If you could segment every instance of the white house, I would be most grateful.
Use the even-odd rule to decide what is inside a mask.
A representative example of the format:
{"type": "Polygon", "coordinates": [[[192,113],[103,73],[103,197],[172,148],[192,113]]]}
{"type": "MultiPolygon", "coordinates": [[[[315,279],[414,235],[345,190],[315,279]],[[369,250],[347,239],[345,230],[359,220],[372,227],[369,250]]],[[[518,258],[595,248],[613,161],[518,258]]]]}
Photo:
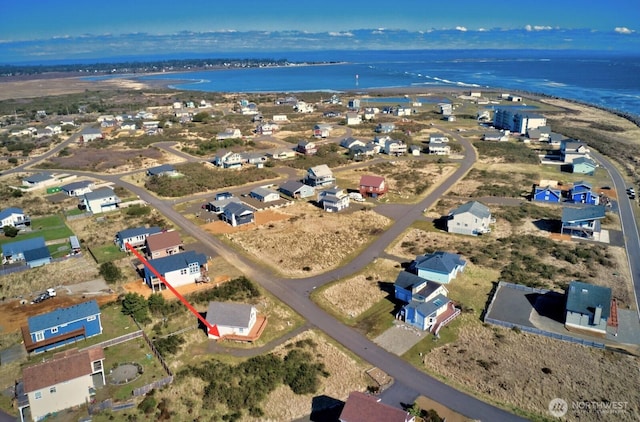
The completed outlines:
{"type": "Polygon", "coordinates": [[[429,142],[428,147],[428,151],[430,155],[449,155],[451,150],[451,148],[449,145],[438,142],[429,142]]]}
{"type": "Polygon", "coordinates": [[[346,113],[346,124],[349,125],[358,125],[362,123],[362,116],[356,112],[350,112],[346,113]]]}
{"type": "Polygon", "coordinates": [[[314,106],[303,101],[298,101],[294,107],[293,107],[296,112],[301,113],[310,113],[314,111],[314,106]]]}
{"type": "Polygon", "coordinates": [[[184,252],[149,260],[145,266],[144,270],[145,276],[145,282],[153,291],[160,290],[164,287],[164,281],[156,276],[156,272],[163,277],[165,281],[173,287],[177,287],[205,280],[208,269],[207,262],[207,257],[203,254],[197,253],[194,251],[186,251],[184,252]]]}
{"type": "Polygon", "coordinates": [[[438,143],[447,143],[449,142],[449,138],[443,134],[437,133],[435,134],[430,134],[429,138],[429,142],[438,143]]]}
{"type": "Polygon", "coordinates": [[[383,148],[385,154],[392,155],[402,155],[406,154],[407,150],[407,145],[402,142],[403,141],[398,140],[394,140],[389,138],[390,139],[386,139],[383,148]]]}
{"type": "MultiPolygon", "coordinates": [[[[98,139],[102,139],[103,137],[101,130],[99,128],[95,128],[89,127],[90,128],[86,128],[81,131],[81,140],[84,142],[89,142],[98,139]]],[[[109,121],[114,121],[112,120],[105,120],[101,122],[103,123],[109,121]]]]}
{"type": "Polygon", "coordinates": [[[90,192],[91,192],[94,185],[93,181],[88,181],[80,181],[74,182],[64,185],[60,187],[63,192],[69,196],[73,196],[78,197],[90,192]]]}
{"type": "Polygon", "coordinates": [[[257,187],[250,192],[250,196],[255,199],[261,202],[271,202],[276,201],[280,199],[279,193],[273,190],[267,188],[261,187],[257,187]]]}
{"type": "Polygon", "coordinates": [[[0,228],[6,226],[21,227],[27,225],[27,223],[30,223],[30,217],[26,216],[21,208],[12,207],[8,207],[0,211],[0,228]]]}
{"type": "Polygon", "coordinates": [[[349,207],[350,203],[350,198],[347,192],[343,189],[335,187],[333,188],[321,191],[318,196],[318,201],[325,211],[332,212],[336,212],[340,211],[349,207]]]}
{"type": "Polygon", "coordinates": [[[120,199],[111,188],[105,187],[91,192],[85,193],[81,202],[88,211],[94,214],[110,211],[117,209],[121,201],[120,199]]]}
{"type": "Polygon", "coordinates": [[[272,117],[273,122],[287,122],[288,120],[287,116],[285,115],[273,115],[273,119],[272,117]]]}
{"type": "Polygon", "coordinates": [[[225,131],[218,133],[216,137],[217,140],[233,139],[237,139],[242,137],[242,135],[240,129],[234,128],[226,128],[225,131]]]}
{"type": "Polygon", "coordinates": [[[476,201],[472,201],[462,205],[456,209],[450,212],[447,222],[447,232],[468,235],[475,235],[491,232],[489,225],[495,222],[488,207],[481,203],[476,201]]]}
{"type": "Polygon", "coordinates": [[[28,406],[33,421],[41,421],[48,415],[70,408],[83,405],[91,401],[96,389],[106,384],[104,372],[104,353],[102,348],[96,347],[81,351],[75,349],[55,354],[52,359],[23,369],[23,390],[28,399],[28,404],[19,407],[21,420],[25,421],[25,411],[28,406]]]}
{"type": "Polygon", "coordinates": [[[207,310],[206,321],[212,326],[217,328],[217,335],[209,329],[208,337],[212,339],[218,339],[230,335],[247,336],[256,324],[257,316],[257,311],[255,306],[247,304],[224,302],[210,302],[207,310]]]}

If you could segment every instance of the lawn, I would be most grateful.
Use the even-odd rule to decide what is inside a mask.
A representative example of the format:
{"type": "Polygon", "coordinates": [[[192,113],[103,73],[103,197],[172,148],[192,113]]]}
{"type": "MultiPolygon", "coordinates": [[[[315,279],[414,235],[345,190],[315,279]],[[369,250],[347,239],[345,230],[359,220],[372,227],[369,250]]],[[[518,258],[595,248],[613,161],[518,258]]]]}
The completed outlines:
{"type": "Polygon", "coordinates": [[[4,237],[0,237],[0,245],[13,242],[18,240],[22,240],[40,237],[44,237],[45,241],[49,241],[66,238],[74,234],[59,215],[54,215],[45,217],[32,219],[30,231],[22,231],[16,238],[4,237]]]}
{"type": "Polygon", "coordinates": [[[90,252],[95,259],[98,264],[101,264],[107,262],[111,262],[118,259],[124,258],[126,255],[126,253],[120,250],[118,246],[114,244],[106,244],[95,247],[90,248],[90,252]]]}

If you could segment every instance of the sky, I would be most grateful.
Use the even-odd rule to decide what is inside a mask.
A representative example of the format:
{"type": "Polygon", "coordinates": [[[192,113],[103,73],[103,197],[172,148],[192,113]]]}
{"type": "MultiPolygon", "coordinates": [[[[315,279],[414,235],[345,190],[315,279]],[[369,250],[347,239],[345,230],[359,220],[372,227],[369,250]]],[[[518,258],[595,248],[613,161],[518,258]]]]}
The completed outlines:
{"type": "Polygon", "coordinates": [[[94,35],[140,33],[169,34],[181,31],[207,32],[212,31],[277,31],[294,30],[314,32],[346,31],[367,28],[402,29],[412,31],[424,31],[443,29],[455,29],[472,31],[499,28],[506,29],[539,28],[590,29],[600,31],[640,31],[640,0],[634,0],[450,0],[406,0],[398,3],[387,0],[314,0],[239,0],[234,1],[214,0],[210,1],[174,0],[111,0],[107,1],[83,0],[33,0],[27,1],[5,0],[0,17],[0,42],[45,39],[56,37],[72,37],[88,34],[94,35]]]}

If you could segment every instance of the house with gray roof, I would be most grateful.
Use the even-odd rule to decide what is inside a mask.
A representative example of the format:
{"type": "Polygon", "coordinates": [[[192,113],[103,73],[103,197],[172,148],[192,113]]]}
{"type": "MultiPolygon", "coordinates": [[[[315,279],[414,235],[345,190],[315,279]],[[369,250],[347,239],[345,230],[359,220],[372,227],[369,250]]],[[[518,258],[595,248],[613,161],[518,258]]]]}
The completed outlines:
{"type": "Polygon", "coordinates": [[[82,204],[86,209],[88,211],[95,214],[111,211],[117,209],[121,201],[112,188],[104,187],[91,192],[85,193],[83,196],[82,204]]]}
{"type": "Polygon", "coordinates": [[[491,230],[489,226],[495,222],[488,207],[477,201],[471,201],[450,212],[447,221],[447,231],[452,233],[476,236],[480,234],[489,233],[491,230]]]}
{"type": "Polygon", "coordinates": [[[210,302],[206,314],[206,321],[212,326],[217,326],[217,334],[210,329],[207,336],[212,339],[218,339],[229,335],[240,336],[248,336],[256,323],[257,319],[257,311],[255,306],[248,304],[224,302],[210,302]]]}
{"type": "Polygon", "coordinates": [[[561,234],[567,234],[572,236],[590,239],[599,234],[601,230],[601,225],[600,220],[605,218],[605,205],[585,205],[577,208],[568,207],[564,207],[562,211],[561,224],[561,234]]]}
{"type": "Polygon", "coordinates": [[[425,280],[435,281],[441,283],[448,283],[456,277],[458,273],[463,271],[466,265],[466,261],[456,254],[440,251],[419,256],[410,265],[409,270],[425,280]]]}
{"type": "Polygon", "coordinates": [[[243,203],[232,202],[225,206],[223,211],[221,215],[222,220],[226,222],[235,227],[241,225],[252,223],[255,221],[254,212],[250,207],[243,203]]]}
{"type": "Polygon", "coordinates": [[[30,188],[40,187],[44,187],[49,186],[57,182],[57,179],[51,174],[46,172],[36,173],[37,174],[30,175],[22,179],[22,186],[30,188]]]}
{"type": "Polygon", "coordinates": [[[324,210],[330,212],[336,212],[340,211],[349,207],[350,203],[350,198],[347,192],[343,189],[336,187],[327,189],[320,192],[318,196],[318,201],[324,210]]]}
{"type": "Polygon", "coordinates": [[[92,191],[94,184],[92,181],[85,180],[83,181],[78,181],[66,184],[59,188],[67,195],[71,197],[78,197],[92,191]]]}
{"type": "Polygon", "coordinates": [[[279,200],[280,196],[278,192],[268,188],[258,187],[251,190],[250,195],[252,198],[256,199],[261,202],[271,202],[279,200]]]}
{"type": "Polygon", "coordinates": [[[606,335],[608,320],[611,314],[612,304],[612,292],[611,288],[594,285],[578,281],[571,281],[566,291],[566,312],[565,327],[570,331],[595,335],[602,337],[606,335]]]}
{"type": "Polygon", "coordinates": [[[173,287],[178,287],[189,284],[200,282],[205,280],[208,269],[207,262],[207,257],[203,254],[197,253],[194,251],[186,251],[184,252],[175,254],[147,261],[144,265],[144,276],[145,282],[153,291],[160,290],[165,287],[165,281],[173,287]]]}
{"type": "Polygon", "coordinates": [[[317,166],[309,168],[307,172],[307,175],[304,181],[307,184],[314,187],[323,186],[329,186],[335,184],[336,179],[333,174],[330,168],[326,164],[322,164],[317,166]]]}
{"type": "Polygon", "coordinates": [[[314,196],[315,192],[315,188],[298,181],[288,181],[279,186],[279,191],[283,194],[296,199],[301,198],[305,198],[314,196]]]}
{"type": "Polygon", "coordinates": [[[127,251],[126,245],[128,242],[132,247],[137,248],[143,247],[148,236],[153,234],[160,233],[163,229],[153,226],[155,227],[138,227],[122,230],[116,233],[114,241],[122,251],[127,251]]]}
{"type": "Polygon", "coordinates": [[[180,174],[176,171],[174,166],[170,164],[164,164],[154,167],[148,168],[146,172],[147,176],[163,176],[174,177],[180,174]]]}

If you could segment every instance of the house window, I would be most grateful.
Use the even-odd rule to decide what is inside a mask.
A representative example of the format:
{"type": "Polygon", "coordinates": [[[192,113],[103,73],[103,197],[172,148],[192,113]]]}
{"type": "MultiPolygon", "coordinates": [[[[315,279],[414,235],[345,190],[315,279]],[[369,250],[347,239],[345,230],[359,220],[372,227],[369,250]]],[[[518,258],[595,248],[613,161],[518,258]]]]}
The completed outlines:
{"type": "Polygon", "coordinates": [[[180,275],[186,275],[188,271],[186,270],[188,269],[181,269],[180,271],[180,275]]]}
{"type": "Polygon", "coordinates": [[[35,399],[37,400],[42,398],[42,392],[38,391],[39,392],[35,392],[35,399]]]}
{"type": "Polygon", "coordinates": [[[51,329],[51,333],[55,333],[54,334],[58,332],[58,327],[54,327],[52,328],[51,329]]]}
{"type": "Polygon", "coordinates": [[[44,336],[44,332],[42,331],[35,333],[35,341],[43,341],[45,337],[44,336]]]}
{"type": "Polygon", "coordinates": [[[190,263],[189,266],[189,273],[191,274],[195,274],[199,273],[199,265],[196,261],[196,263],[190,263]]]}
{"type": "Polygon", "coordinates": [[[94,315],[87,317],[87,321],[94,321],[96,318],[96,316],[94,315]]]}
{"type": "Polygon", "coordinates": [[[56,393],[56,388],[54,385],[52,388],[51,386],[49,392],[52,394],[56,393]]]}

